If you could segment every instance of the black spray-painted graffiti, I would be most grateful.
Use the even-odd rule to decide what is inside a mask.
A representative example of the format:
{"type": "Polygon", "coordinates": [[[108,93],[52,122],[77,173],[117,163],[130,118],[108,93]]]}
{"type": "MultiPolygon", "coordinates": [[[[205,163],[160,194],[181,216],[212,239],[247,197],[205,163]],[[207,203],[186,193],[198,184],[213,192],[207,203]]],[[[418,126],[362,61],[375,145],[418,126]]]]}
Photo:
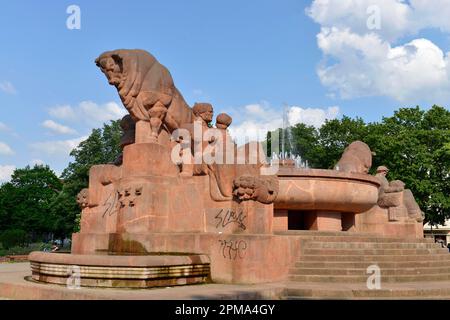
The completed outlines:
{"type": "Polygon", "coordinates": [[[246,229],[244,222],[246,216],[241,209],[238,213],[233,210],[229,209],[225,211],[224,209],[221,209],[217,215],[215,217],[216,221],[217,219],[218,221],[215,228],[219,228],[220,225],[223,228],[232,223],[236,223],[242,230],[246,229]]]}
{"type": "Polygon", "coordinates": [[[236,258],[242,259],[245,255],[245,252],[247,248],[247,243],[243,240],[219,240],[221,247],[222,253],[224,258],[227,258],[231,260],[236,260],[236,258]]]}
{"type": "Polygon", "coordinates": [[[126,206],[130,207],[134,207],[136,204],[136,200],[142,193],[142,186],[137,187],[133,187],[122,188],[111,192],[103,205],[106,208],[103,214],[103,218],[107,213],[110,216],[117,212],[122,208],[126,206]]]}
{"type": "Polygon", "coordinates": [[[110,216],[119,211],[120,204],[118,201],[118,193],[115,189],[114,191],[110,193],[108,197],[105,201],[103,205],[105,208],[105,210],[102,216],[104,218],[107,214],[110,216]]]}

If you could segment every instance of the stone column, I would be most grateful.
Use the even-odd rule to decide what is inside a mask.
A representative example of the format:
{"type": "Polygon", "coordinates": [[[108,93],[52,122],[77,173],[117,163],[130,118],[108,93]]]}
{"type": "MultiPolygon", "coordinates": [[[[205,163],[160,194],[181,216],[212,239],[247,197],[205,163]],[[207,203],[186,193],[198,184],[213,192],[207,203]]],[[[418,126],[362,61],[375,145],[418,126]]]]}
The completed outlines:
{"type": "Polygon", "coordinates": [[[342,231],[342,219],[341,214],[340,212],[324,211],[317,211],[316,222],[318,232],[319,231],[342,231]]]}
{"type": "Polygon", "coordinates": [[[288,210],[282,209],[275,209],[274,211],[273,230],[276,231],[287,231],[288,229],[288,210]]]}

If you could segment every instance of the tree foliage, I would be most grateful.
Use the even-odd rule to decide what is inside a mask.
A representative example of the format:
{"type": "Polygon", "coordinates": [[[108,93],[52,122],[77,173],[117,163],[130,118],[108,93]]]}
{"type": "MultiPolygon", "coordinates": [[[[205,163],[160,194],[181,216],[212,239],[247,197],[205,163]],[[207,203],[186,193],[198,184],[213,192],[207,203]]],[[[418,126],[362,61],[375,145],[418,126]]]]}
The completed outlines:
{"type": "Polygon", "coordinates": [[[51,169],[48,166],[36,165],[32,168],[28,166],[22,169],[16,169],[12,175],[11,181],[2,185],[0,189],[0,230],[22,230],[34,236],[57,231],[61,227],[50,209],[53,202],[62,188],[62,183],[51,169]]]}

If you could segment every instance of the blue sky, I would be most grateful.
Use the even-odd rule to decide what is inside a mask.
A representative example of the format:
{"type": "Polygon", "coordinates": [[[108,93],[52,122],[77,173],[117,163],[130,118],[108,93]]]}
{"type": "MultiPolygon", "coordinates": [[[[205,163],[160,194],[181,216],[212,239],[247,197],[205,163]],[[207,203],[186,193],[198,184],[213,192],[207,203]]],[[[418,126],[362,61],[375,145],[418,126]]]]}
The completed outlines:
{"type": "Polygon", "coordinates": [[[175,83],[190,105],[199,100],[212,102],[216,113],[227,112],[233,116],[233,135],[275,128],[281,122],[283,104],[289,105],[289,121],[319,125],[326,119],[347,115],[352,117],[359,116],[368,121],[377,121],[399,108],[418,105],[428,109],[434,103],[448,107],[450,100],[450,60],[447,54],[450,49],[450,0],[437,0],[433,8],[424,0],[337,0],[223,1],[189,0],[145,1],[80,1],[17,1],[1,3],[0,36],[2,43],[0,58],[0,180],[5,182],[13,169],[34,163],[46,163],[59,174],[68,165],[70,149],[105,121],[119,118],[126,113],[117,94],[94,64],[94,59],[103,51],[121,48],[140,48],[150,52],[171,71],[175,83]],[[81,11],[81,30],[69,30],[66,25],[68,5],[77,5],[81,11]],[[367,25],[368,7],[374,4],[379,8],[380,28],[370,29],[367,25]]]}

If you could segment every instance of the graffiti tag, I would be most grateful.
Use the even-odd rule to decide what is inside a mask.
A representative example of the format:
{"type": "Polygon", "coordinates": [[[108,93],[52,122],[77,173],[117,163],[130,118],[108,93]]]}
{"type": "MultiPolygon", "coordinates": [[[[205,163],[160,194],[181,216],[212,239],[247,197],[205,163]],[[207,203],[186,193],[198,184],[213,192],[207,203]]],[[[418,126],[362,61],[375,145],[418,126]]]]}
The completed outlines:
{"type": "Polygon", "coordinates": [[[229,209],[225,211],[224,209],[221,209],[217,215],[215,217],[216,221],[217,219],[218,221],[215,228],[219,228],[220,225],[223,228],[230,224],[235,223],[243,230],[247,229],[246,228],[244,221],[246,217],[246,216],[241,209],[239,213],[238,213],[233,210],[229,209]]]}
{"type": "Polygon", "coordinates": [[[218,240],[221,244],[221,248],[222,252],[224,258],[227,258],[231,260],[236,260],[237,258],[241,259],[245,257],[245,252],[248,246],[246,242],[243,240],[218,240]]]}

